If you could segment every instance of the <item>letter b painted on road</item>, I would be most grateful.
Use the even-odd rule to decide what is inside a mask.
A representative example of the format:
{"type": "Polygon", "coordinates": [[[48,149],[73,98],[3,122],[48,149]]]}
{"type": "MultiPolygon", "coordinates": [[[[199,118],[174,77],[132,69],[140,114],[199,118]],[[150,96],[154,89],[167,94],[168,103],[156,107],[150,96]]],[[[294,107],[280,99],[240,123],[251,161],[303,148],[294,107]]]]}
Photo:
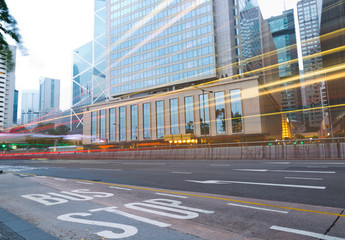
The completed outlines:
{"type": "Polygon", "coordinates": [[[27,199],[35,201],[45,205],[48,206],[59,204],[66,203],[69,201],[67,200],[62,198],[54,197],[51,196],[46,194],[30,194],[26,195],[22,195],[22,197],[27,198],[27,199]]]}

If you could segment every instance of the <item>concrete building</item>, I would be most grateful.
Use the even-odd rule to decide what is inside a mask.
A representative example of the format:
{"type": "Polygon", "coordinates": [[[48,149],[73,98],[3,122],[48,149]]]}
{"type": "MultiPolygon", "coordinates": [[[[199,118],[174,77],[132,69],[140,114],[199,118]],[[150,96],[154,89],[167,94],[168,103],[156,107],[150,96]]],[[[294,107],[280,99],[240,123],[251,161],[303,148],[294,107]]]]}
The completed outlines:
{"type": "Polygon", "coordinates": [[[24,90],[22,91],[21,104],[21,125],[25,125],[34,121],[40,117],[39,102],[39,91],[37,90],[24,90]]]}
{"type": "Polygon", "coordinates": [[[105,99],[105,48],[106,44],[105,35],[105,0],[94,0],[94,39],[81,47],[73,51],[73,80],[72,87],[73,91],[72,95],[71,122],[71,128],[73,133],[82,133],[83,120],[82,107],[88,105],[104,101],[105,99]]]}
{"type": "Polygon", "coordinates": [[[15,74],[16,52],[16,46],[8,46],[12,54],[12,60],[14,65],[10,67],[7,64],[6,57],[6,53],[0,53],[0,131],[10,128],[15,126],[14,118],[15,92],[15,74]]]}
{"type": "MultiPolygon", "coordinates": [[[[307,82],[319,79],[323,77],[323,74],[312,74],[310,73],[315,73],[323,69],[320,40],[320,29],[322,0],[302,0],[297,3],[298,18],[300,33],[300,37],[304,71],[301,81],[307,82]],[[303,78],[304,74],[311,74],[312,76],[303,78]]],[[[316,83],[310,84],[302,88],[302,98],[303,108],[307,109],[328,106],[326,86],[324,81],[316,83]]],[[[316,110],[308,110],[304,112],[304,117],[307,130],[318,130],[322,121],[328,114],[327,108],[316,110]]]]}
{"type": "Polygon", "coordinates": [[[322,52],[333,50],[331,53],[325,54],[322,57],[324,70],[328,70],[325,79],[326,85],[328,89],[329,100],[329,104],[332,108],[330,108],[330,115],[331,119],[330,124],[330,133],[335,136],[338,134],[342,136],[345,134],[345,108],[342,106],[345,102],[345,82],[344,73],[345,51],[339,48],[345,45],[345,2],[336,0],[323,0],[322,11],[320,34],[321,36],[321,48],[322,52]],[[332,107],[332,106],[339,105],[339,107],[332,107]],[[333,68],[337,67],[337,69],[333,68]]]}
{"type": "MultiPolygon", "coordinates": [[[[283,14],[281,15],[269,18],[268,21],[273,38],[277,49],[277,53],[279,68],[279,76],[280,80],[286,79],[290,77],[299,75],[298,58],[297,54],[296,35],[295,27],[294,14],[293,9],[283,11],[283,14]]],[[[288,87],[300,81],[296,80],[283,84],[287,89],[281,92],[282,110],[285,111],[292,111],[297,110],[302,108],[301,90],[300,87],[294,88],[290,88],[288,87]]],[[[287,114],[288,119],[295,125],[297,129],[304,126],[303,115],[299,113],[294,112],[287,114]]]]}
{"type": "Polygon", "coordinates": [[[39,100],[39,109],[42,116],[48,114],[55,111],[59,111],[60,109],[60,80],[45,77],[41,77],[40,79],[39,100]]]}
{"type": "MultiPolygon", "coordinates": [[[[85,107],[84,122],[85,142],[120,141],[131,141],[161,139],[168,135],[193,134],[200,137],[200,134],[215,137],[243,136],[247,134],[269,134],[260,121],[258,131],[252,131],[250,126],[244,127],[243,112],[251,114],[250,108],[242,109],[240,97],[248,91],[256,91],[262,94],[266,91],[265,84],[278,80],[277,71],[273,66],[269,71],[261,69],[266,66],[277,64],[277,56],[271,53],[266,58],[264,54],[275,50],[273,39],[267,22],[263,20],[256,1],[245,0],[225,2],[220,0],[208,1],[177,1],[157,3],[153,1],[141,1],[133,2],[119,0],[106,2],[106,28],[107,50],[106,63],[107,67],[106,78],[107,90],[106,95],[109,99],[104,103],[85,107]],[[132,102],[136,99],[149,99],[160,94],[168,97],[162,98],[161,102],[140,105],[132,102]],[[225,112],[225,100],[229,94],[233,96],[233,109],[239,109],[239,112],[225,112]],[[205,114],[195,113],[200,106],[200,93],[208,93],[203,95],[205,103],[205,114]],[[211,120],[211,113],[208,107],[212,98],[215,105],[214,124],[211,120]],[[145,134],[141,137],[139,131],[142,127],[140,122],[143,115],[147,117],[143,124],[145,134]],[[193,91],[189,96],[179,95],[180,91],[188,91],[192,89],[193,91]],[[247,88],[259,85],[262,89],[253,90],[247,88]],[[115,127],[119,124],[119,135],[117,140],[115,127]],[[235,91],[233,84],[244,87],[235,91]],[[162,129],[154,137],[155,128],[162,129]],[[155,117],[158,126],[152,125],[155,117]],[[220,86],[230,91],[220,91],[220,86]],[[155,107],[158,115],[152,115],[155,107]],[[216,93],[209,92],[213,86],[216,93]],[[231,114],[231,123],[226,123],[231,114]],[[119,103],[126,106],[116,108],[119,103]],[[112,123],[106,128],[107,121],[112,123]],[[252,81],[256,83],[252,85],[247,83],[252,81]],[[250,75],[255,77],[249,81],[250,75]],[[103,131],[111,131],[109,135],[103,131]],[[184,120],[179,116],[186,116],[184,120]],[[202,83],[204,86],[195,86],[202,83]],[[129,138],[128,131],[132,132],[129,138]],[[149,130],[149,125],[154,129],[149,130]],[[221,85],[211,85],[221,83],[221,85]]],[[[267,93],[265,97],[256,96],[256,100],[264,106],[255,110],[269,112],[281,112],[280,93],[267,93]]],[[[281,129],[280,115],[279,120],[274,122],[276,126],[272,127],[272,133],[277,134],[276,129],[281,129]]],[[[232,105],[231,99],[227,104],[232,105]]]]}

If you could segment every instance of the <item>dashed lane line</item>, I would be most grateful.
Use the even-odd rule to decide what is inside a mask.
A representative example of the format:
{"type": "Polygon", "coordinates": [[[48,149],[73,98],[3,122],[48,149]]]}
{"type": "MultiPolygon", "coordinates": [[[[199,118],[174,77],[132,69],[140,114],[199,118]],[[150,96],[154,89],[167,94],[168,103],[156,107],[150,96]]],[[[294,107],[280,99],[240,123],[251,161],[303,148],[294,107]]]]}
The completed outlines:
{"type": "Polygon", "coordinates": [[[186,196],[182,196],[169,194],[163,193],[154,193],[157,195],[166,196],[178,198],[184,198],[182,199],[188,198],[186,196]]]}
{"type": "Polygon", "coordinates": [[[131,191],[132,189],[120,187],[110,186],[109,188],[117,189],[122,190],[124,190],[131,191]]]}
{"type": "Polygon", "coordinates": [[[245,208],[255,209],[258,210],[267,211],[281,213],[285,214],[289,213],[287,211],[283,211],[271,209],[256,207],[244,205],[229,203],[227,205],[240,207],[245,208]]]}
{"type": "Polygon", "coordinates": [[[319,180],[319,181],[324,179],[320,178],[311,178],[297,177],[283,177],[286,179],[290,179],[305,180],[319,180]]]}
{"type": "Polygon", "coordinates": [[[170,172],[173,174],[193,174],[190,172],[170,172]]]}

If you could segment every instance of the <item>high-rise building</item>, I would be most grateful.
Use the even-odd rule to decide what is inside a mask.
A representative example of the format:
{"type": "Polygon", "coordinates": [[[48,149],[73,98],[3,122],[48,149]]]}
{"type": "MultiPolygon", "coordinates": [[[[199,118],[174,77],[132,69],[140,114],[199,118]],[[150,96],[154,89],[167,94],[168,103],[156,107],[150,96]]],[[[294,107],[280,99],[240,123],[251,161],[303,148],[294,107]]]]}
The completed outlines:
{"type": "MultiPolygon", "coordinates": [[[[316,73],[321,71],[323,67],[322,62],[320,40],[320,30],[321,12],[322,0],[302,0],[297,3],[298,20],[300,32],[301,48],[302,52],[304,73],[301,80],[305,82],[316,80],[321,78],[325,75],[316,73]],[[310,77],[303,77],[305,73],[311,75],[310,77]]],[[[315,130],[319,128],[322,121],[327,115],[325,108],[314,110],[308,110],[311,108],[317,108],[327,106],[327,94],[325,82],[319,82],[311,84],[302,87],[302,98],[303,108],[307,109],[304,113],[304,117],[307,130],[315,130]]]]}
{"type": "Polygon", "coordinates": [[[104,101],[105,99],[105,48],[106,44],[105,31],[105,0],[95,0],[94,5],[94,39],[77,49],[73,51],[73,78],[72,109],[71,107],[72,115],[71,127],[73,132],[82,132],[82,107],[88,105],[104,101]]]}
{"type": "Polygon", "coordinates": [[[40,79],[39,100],[39,109],[41,114],[44,115],[60,110],[60,80],[45,77],[41,77],[40,79]]]}
{"type": "MultiPolygon", "coordinates": [[[[283,11],[283,14],[267,19],[270,27],[271,32],[273,36],[274,42],[277,49],[277,53],[279,68],[279,79],[285,79],[293,76],[297,76],[299,72],[297,50],[295,25],[293,9],[283,11]]],[[[301,93],[300,87],[293,88],[289,87],[296,83],[299,83],[299,79],[294,81],[285,83],[284,82],[285,90],[281,92],[282,110],[285,111],[292,111],[297,110],[302,108],[301,93]]],[[[289,121],[296,125],[296,129],[303,125],[303,117],[301,113],[291,112],[287,114],[289,121]]]]}
{"type": "Polygon", "coordinates": [[[14,106],[15,82],[15,74],[16,52],[16,46],[9,46],[12,56],[12,64],[8,64],[7,59],[7,53],[3,52],[0,52],[0,131],[15,126],[15,124],[13,121],[14,106]]]}
{"type": "Polygon", "coordinates": [[[331,120],[330,123],[331,127],[330,132],[336,134],[344,134],[345,124],[345,110],[343,106],[333,107],[336,105],[341,105],[345,103],[345,83],[344,72],[345,52],[342,48],[345,44],[345,2],[337,0],[323,0],[322,11],[320,34],[321,42],[321,51],[324,53],[322,57],[324,70],[328,70],[325,79],[328,92],[330,109],[329,108],[331,120]],[[330,71],[335,68],[338,68],[332,71],[330,71]]]}
{"type": "Polygon", "coordinates": [[[37,90],[23,90],[21,96],[21,125],[25,125],[34,121],[39,118],[40,114],[39,107],[39,91],[37,90]]]}

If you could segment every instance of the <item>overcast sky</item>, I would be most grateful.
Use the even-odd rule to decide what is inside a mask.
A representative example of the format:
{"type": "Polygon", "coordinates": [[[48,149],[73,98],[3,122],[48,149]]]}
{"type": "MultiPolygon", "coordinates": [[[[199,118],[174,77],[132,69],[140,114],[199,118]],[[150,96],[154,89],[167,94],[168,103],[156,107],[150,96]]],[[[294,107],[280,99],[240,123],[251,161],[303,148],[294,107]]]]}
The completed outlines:
{"type": "MultiPolygon", "coordinates": [[[[39,77],[44,76],[61,80],[61,109],[68,109],[71,104],[72,73],[72,54],[73,50],[92,40],[93,30],[93,0],[8,0],[6,1],[12,15],[16,18],[23,40],[25,46],[28,50],[29,56],[23,56],[19,53],[17,54],[16,77],[16,87],[19,91],[19,103],[21,106],[21,90],[39,89],[39,77]]],[[[260,7],[265,18],[281,14],[284,9],[284,4],[282,0],[259,0],[260,7]]],[[[285,0],[286,9],[295,8],[297,0],[285,0]]]]}

